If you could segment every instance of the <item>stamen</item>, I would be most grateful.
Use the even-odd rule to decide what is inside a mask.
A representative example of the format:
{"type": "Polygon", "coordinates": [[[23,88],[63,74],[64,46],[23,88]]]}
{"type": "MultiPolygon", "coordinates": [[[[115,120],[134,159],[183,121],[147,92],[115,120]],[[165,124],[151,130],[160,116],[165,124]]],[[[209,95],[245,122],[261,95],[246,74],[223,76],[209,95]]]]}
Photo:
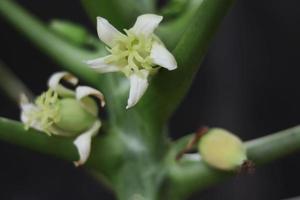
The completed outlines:
{"type": "Polygon", "coordinates": [[[60,120],[59,111],[59,106],[58,102],[59,102],[58,94],[52,90],[50,88],[48,91],[43,93],[37,98],[35,102],[36,106],[36,109],[32,110],[28,113],[28,118],[29,118],[28,122],[29,124],[27,125],[32,126],[34,122],[35,124],[37,121],[40,127],[41,125],[41,129],[50,135],[50,130],[52,125],[60,120]]]}
{"type": "Polygon", "coordinates": [[[152,45],[155,39],[155,36],[147,37],[141,35],[137,36],[129,30],[124,30],[127,35],[116,39],[116,45],[108,50],[112,55],[105,61],[108,63],[114,63],[118,64],[122,63],[120,69],[126,76],[130,76],[132,73],[136,73],[141,70],[145,69],[149,71],[155,71],[156,68],[150,57],[152,45]]]}

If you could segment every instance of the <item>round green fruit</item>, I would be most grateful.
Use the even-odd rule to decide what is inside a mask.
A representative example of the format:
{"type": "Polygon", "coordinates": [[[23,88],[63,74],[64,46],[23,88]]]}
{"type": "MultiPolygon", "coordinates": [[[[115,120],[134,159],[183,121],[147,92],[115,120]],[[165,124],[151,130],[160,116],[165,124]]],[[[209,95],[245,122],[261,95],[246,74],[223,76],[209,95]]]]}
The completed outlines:
{"type": "Polygon", "coordinates": [[[211,128],[206,134],[202,136],[198,144],[198,149],[201,156],[204,161],[211,166],[219,169],[224,170],[231,171],[239,169],[242,165],[247,159],[246,150],[244,146],[242,141],[235,135],[226,130],[219,128],[211,128]]]}
{"type": "Polygon", "coordinates": [[[61,129],[66,132],[70,132],[69,136],[74,136],[83,132],[89,129],[95,121],[96,117],[94,116],[82,107],[79,102],[75,99],[70,98],[66,98],[59,101],[59,117],[60,117],[59,121],[55,124],[57,128],[61,129]]]}

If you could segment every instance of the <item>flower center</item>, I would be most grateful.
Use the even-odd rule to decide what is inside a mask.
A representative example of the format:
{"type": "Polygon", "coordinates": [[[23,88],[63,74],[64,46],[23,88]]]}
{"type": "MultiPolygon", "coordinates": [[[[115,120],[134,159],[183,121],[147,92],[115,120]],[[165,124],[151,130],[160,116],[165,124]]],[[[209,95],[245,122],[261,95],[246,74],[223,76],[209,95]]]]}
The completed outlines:
{"type": "Polygon", "coordinates": [[[113,63],[118,66],[122,66],[120,70],[127,76],[129,76],[133,73],[139,73],[140,69],[145,69],[149,71],[153,71],[155,69],[152,60],[150,56],[152,45],[154,41],[154,36],[146,37],[142,35],[137,36],[129,30],[125,30],[127,36],[118,37],[115,41],[115,45],[111,48],[107,50],[112,54],[106,61],[108,63],[113,63]]]}
{"type": "Polygon", "coordinates": [[[59,122],[60,118],[59,110],[60,108],[58,103],[59,101],[58,94],[54,91],[50,89],[49,90],[43,93],[37,98],[35,102],[36,106],[36,109],[32,110],[28,113],[29,120],[28,121],[28,125],[31,126],[32,124],[37,122],[41,128],[43,130],[47,133],[50,134],[50,130],[52,125],[55,123],[59,122]]]}

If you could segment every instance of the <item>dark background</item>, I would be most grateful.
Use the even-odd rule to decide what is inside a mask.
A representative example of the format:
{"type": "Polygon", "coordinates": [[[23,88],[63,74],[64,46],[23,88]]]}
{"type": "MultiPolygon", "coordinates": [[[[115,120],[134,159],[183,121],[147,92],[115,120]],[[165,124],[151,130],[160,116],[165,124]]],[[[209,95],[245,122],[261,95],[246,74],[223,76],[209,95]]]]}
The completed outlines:
{"type": "MultiPolygon", "coordinates": [[[[300,122],[299,116],[300,110],[299,80],[300,64],[299,56],[300,36],[300,0],[238,0],[222,24],[211,45],[205,60],[188,95],[171,121],[170,128],[175,138],[193,131],[202,125],[217,126],[226,128],[240,135],[245,141],[296,125],[300,122]]],[[[112,195],[99,185],[83,170],[74,168],[72,164],[46,156],[35,153],[0,141],[1,162],[0,169],[0,200],[60,200],[71,199],[76,200],[87,199],[91,200],[108,199],[113,199],[112,195]]],[[[257,169],[255,175],[234,178],[224,183],[196,195],[190,199],[231,200],[277,200],[300,195],[299,183],[300,171],[300,153],[272,163],[268,166],[257,169]]],[[[0,17],[0,58],[36,93],[41,92],[46,86],[45,82],[51,73],[58,70],[57,65],[37,49],[2,19],[0,17]]],[[[62,18],[85,24],[96,35],[94,27],[88,19],[81,7],[79,1],[39,0],[20,0],[19,2],[41,18],[47,20],[54,18],[62,18]]],[[[0,115],[11,118],[18,119],[19,109],[5,97],[0,95],[0,115]]]]}

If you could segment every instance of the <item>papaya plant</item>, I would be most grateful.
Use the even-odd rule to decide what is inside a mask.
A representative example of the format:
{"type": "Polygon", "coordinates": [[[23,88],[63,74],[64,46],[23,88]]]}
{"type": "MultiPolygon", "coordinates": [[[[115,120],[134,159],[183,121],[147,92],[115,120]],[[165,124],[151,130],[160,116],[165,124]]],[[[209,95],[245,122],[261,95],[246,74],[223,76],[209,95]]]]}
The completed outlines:
{"type": "Polygon", "coordinates": [[[0,15],[66,71],[55,73],[48,81],[49,90],[36,97],[7,69],[0,62],[0,72],[6,84],[1,84],[2,89],[16,102],[20,103],[20,122],[0,117],[0,139],[7,142],[60,158],[91,171],[100,182],[108,186],[115,195],[116,199],[125,200],[184,200],[196,191],[200,191],[229,177],[280,158],[300,149],[300,127],[298,126],[246,142],[242,142],[237,135],[220,128],[206,128],[173,141],[169,135],[168,122],[190,87],[204,57],[211,40],[222,20],[234,2],[233,0],[170,0],[162,8],[157,6],[158,2],[151,0],[82,0],[82,4],[97,29],[99,40],[82,26],[72,22],[56,19],[49,24],[41,21],[13,0],[0,0],[0,15]],[[79,80],[76,77],[85,82],[90,86],[76,86],[79,80]],[[98,115],[104,108],[109,116],[105,118],[98,115]]]}

